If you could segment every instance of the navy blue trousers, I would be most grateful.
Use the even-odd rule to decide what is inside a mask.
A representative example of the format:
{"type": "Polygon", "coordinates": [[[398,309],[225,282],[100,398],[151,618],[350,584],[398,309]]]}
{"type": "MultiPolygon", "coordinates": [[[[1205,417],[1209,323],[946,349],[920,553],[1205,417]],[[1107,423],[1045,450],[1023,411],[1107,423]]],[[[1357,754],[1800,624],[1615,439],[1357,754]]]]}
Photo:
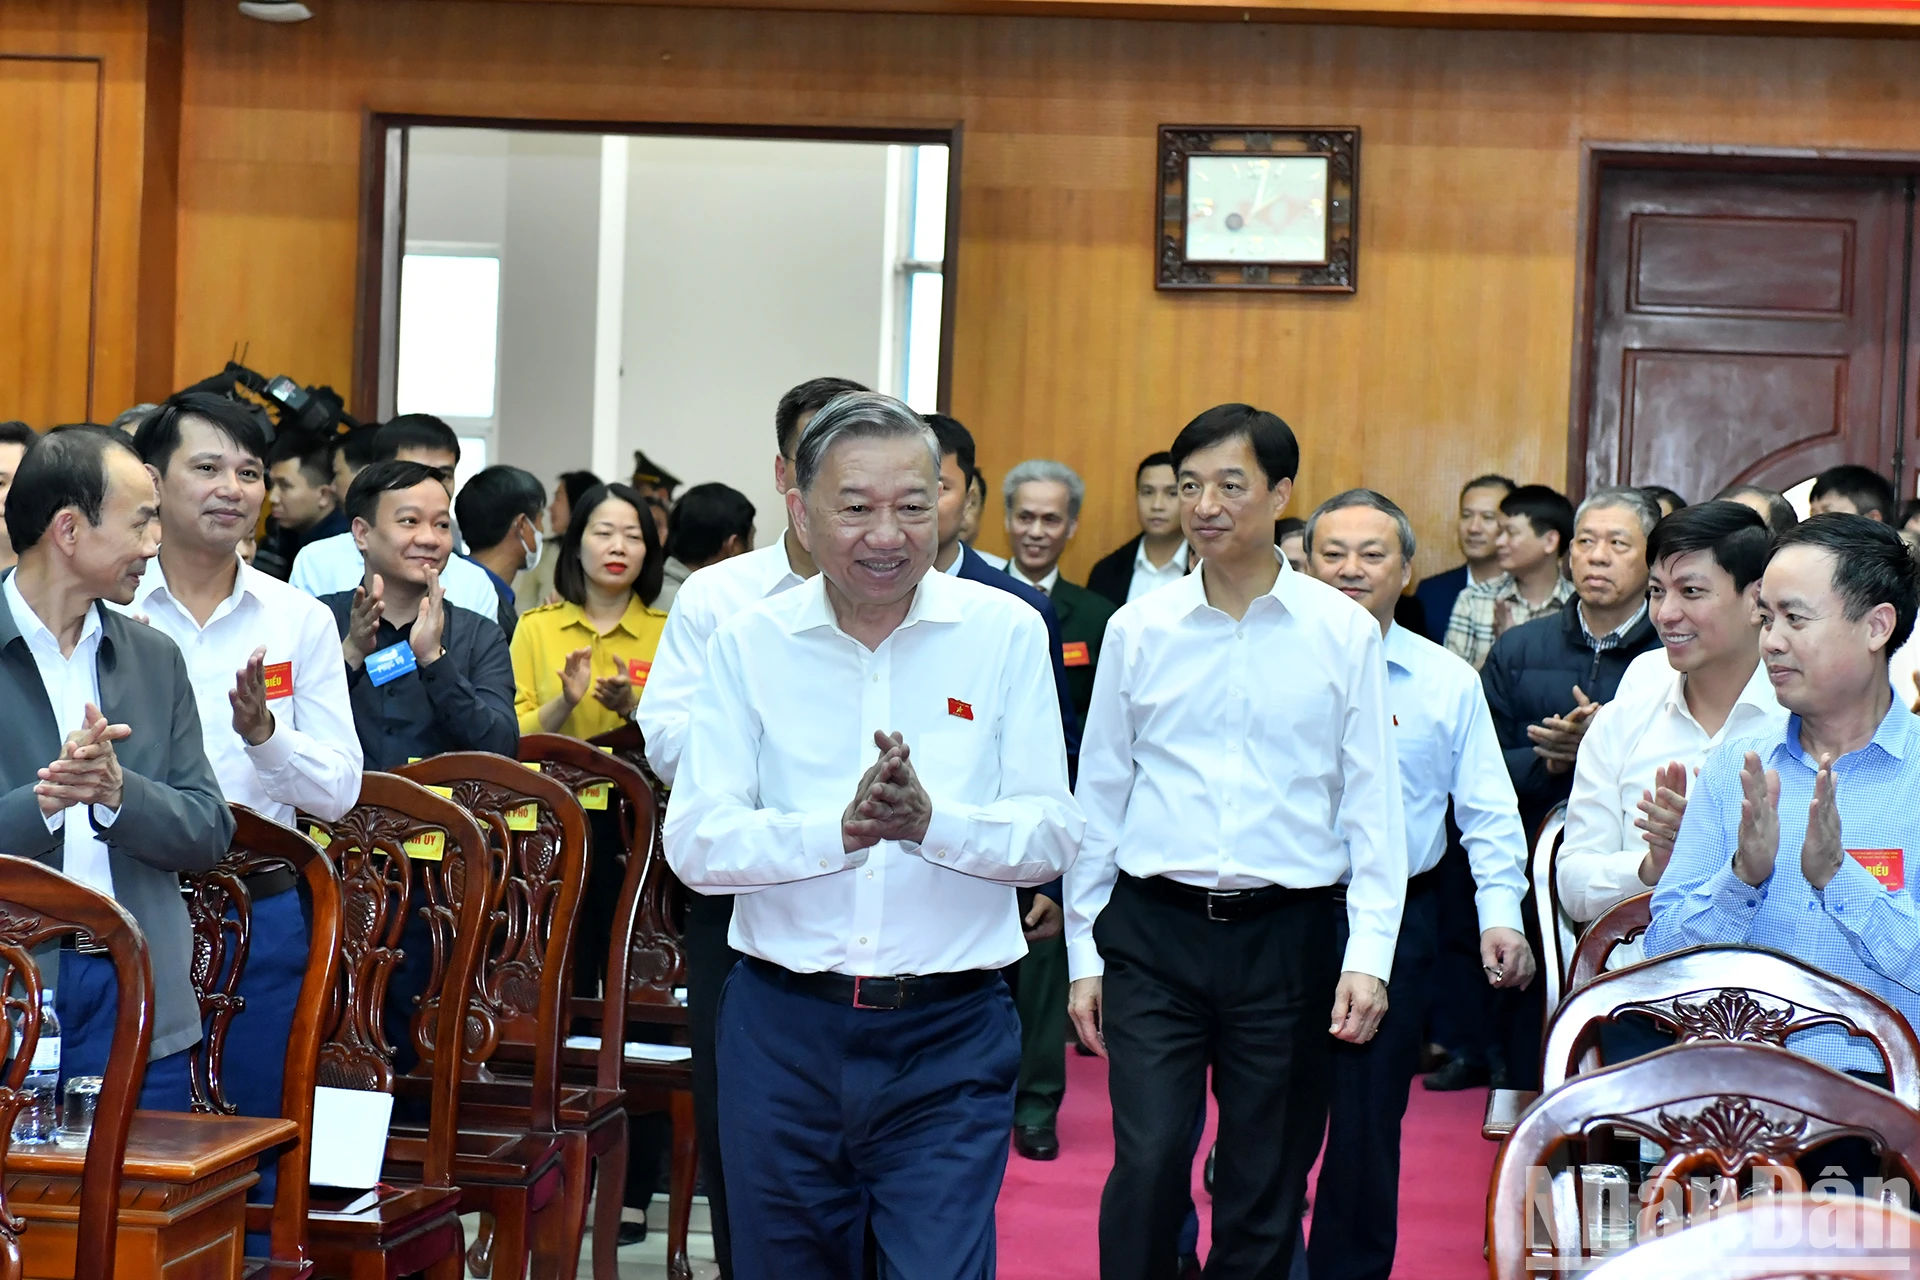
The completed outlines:
{"type": "MultiPolygon", "coordinates": [[[[117,987],[111,958],[68,950],[60,952],[55,1007],[62,1029],[60,1084],[62,1091],[73,1076],[103,1075],[111,1046],[117,1009],[117,987]]],[[[148,1062],[137,1105],[139,1109],[184,1112],[192,1110],[190,1051],[182,1051],[148,1062]]]]}
{"type": "MultiPolygon", "coordinates": [[[[1334,1042],[1328,1129],[1314,1199],[1307,1251],[1311,1280],[1388,1280],[1396,1252],[1402,1128],[1411,1082],[1417,1070],[1422,1033],[1432,1001],[1439,940],[1440,876],[1434,873],[1416,878],[1409,887],[1388,988],[1389,1008],[1374,1039],[1363,1045],[1334,1042]]],[[[1338,928],[1337,948],[1344,953],[1348,931],[1344,914],[1338,928]]]]}
{"type": "Polygon", "coordinates": [[[719,1009],[717,1037],[720,1125],[735,1274],[762,1280],[854,1280],[862,1275],[869,1227],[882,1280],[988,1280],[995,1274],[995,1205],[1006,1165],[1020,1057],[1020,1028],[1013,1001],[1002,982],[922,1008],[894,1011],[859,1010],[782,988],[743,961],[727,977],[719,1009]]]}
{"type": "MultiPolygon", "coordinates": [[[[309,958],[310,926],[300,890],[296,888],[253,902],[247,964],[237,989],[246,1002],[227,1039],[221,1083],[225,1095],[243,1115],[270,1118],[281,1117],[285,1060],[296,1009],[309,958]]],[[[248,1194],[250,1203],[266,1204],[274,1202],[279,1149],[261,1155],[258,1167],[259,1181],[248,1194]]],[[[248,1236],[248,1254],[263,1257],[267,1239],[248,1236]]]]}

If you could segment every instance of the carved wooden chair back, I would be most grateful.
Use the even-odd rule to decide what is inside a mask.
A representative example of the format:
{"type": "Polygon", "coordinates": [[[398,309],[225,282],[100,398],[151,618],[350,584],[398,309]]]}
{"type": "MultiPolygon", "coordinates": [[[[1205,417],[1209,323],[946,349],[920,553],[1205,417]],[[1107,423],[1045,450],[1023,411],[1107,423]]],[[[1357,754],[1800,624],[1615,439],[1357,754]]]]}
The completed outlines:
{"type": "Polygon", "coordinates": [[[462,752],[428,758],[396,771],[402,776],[443,791],[480,821],[494,859],[490,917],[475,978],[474,1007],[491,1029],[484,1046],[468,1045],[468,1074],[481,1074],[493,1048],[504,1040],[530,1048],[533,1062],[532,1120],[535,1128],[550,1132],[555,1126],[560,1048],[567,1032],[571,947],[578,918],[585,863],[586,827],[583,810],[567,786],[502,755],[462,752]]]}
{"type": "Polygon", "coordinates": [[[115,901],[35,861],[0,854],[0,1061],[8,1064],[0,1080],[0,1275],[19,1276],[22,1265],[17,1236],[23,1224],[8,1211],[4,1198],[4,1170],[15,1119],[25,1100],[23,1089],[41,1030],[41,977],[32,949],[67,937],[86,947],[103,949],[114,967],[118,1007],[96,1115],[82,1170],[74,1275],[111,1276],[114,1272],[122,1168],[129,1130],[151,1045],[153,986],[147,941],[130,914],[115,901]]]}
{"type": "MultiPolygon", "coordinates": [[[[520,744],[520,760],[539,767],[547,777],[570,788],[585,807],[609,807],[616,813],[627,852],[609,949],[603,1022],[623,1029],[631,1004],[672,1005],[672,987],[684,984],[684,951],[677,933],[668,931],[658,894],[650,902],[642,893],[650,866],[657,858],[657,809],[653,787],[636,767],[610,752],[559,734],[523,735],[520,744]]],[[[619,1089],[624,1036],[604,1029],[596,1062],[596,1085],[619,1089]]]]}
{"type": "Polygon", "coordinates": [[[1753,1198],[1716,1213],[1710,1220],[1644,1243],[1590,1273],[1587,1280],[1698,1280],[1709,1275],[1716,1280],[1785,1280],[1805,1276],[1810,1262],[1829,1280],[1880,1280],[1914,1274],[1912,1250],[1920,1241],[1920,1217],[1903,1207],[1863,1197],[1841,1201],[1819,1196],[1785,1193],[1753,1198]]]}
{"type": "Polygon", "coordinates": [[[1532,897],[1539,923],[1540,938],[1539,973],[1543,982],[1547,1010],[1557,1007],[1565,988],[1568,936],[1561,924],[1562,919],[1555,873],[1555,865],[1566,822],[1566,805],[1564,801],[1555,805],[1542,821],[1532,847],[1529,870],[1532,897]]]}
{"type": "Polygon", "coordinates": [[[1649,1017],[1683,1043],[1718,1040],[1784,1045],[1789,1036],[1815,1027],[1832,1026],[1870,1041],[1885,1063],[1893,1093],[1909,1106],[1920,1108],[1920,1039],[1897,1010],[1870,993],[1777,951],[1742,947],[1694,947],[1601,975],[1571,994],[1549,1019],[1542,1071],[1542,1092],[1558,1087],[1599,1042],[1601,1027],[1629,1013],[1649,1017]]]}
{"type": "Polygon", "coordinates": [[[235,803],[236,830],[228,853],[212,871],[182,877],[194,941],[191,975],[202,1010],[203,1036],[191,1056],[193,1110],[218,1114],[238,1114],[223,1088],[225,1051],[236,1026],[246,1036],[246,1010],[238,989],[245,971],[252,934],[252,905],[246,878],[273,871],[290,871],[304,883],[310,909],[309,956],[286,1049],[280,1115],[299,1124],[301,1140],[281,1151],[270,1217],[273,1259],[304,1264],[306,1252],[308,1192],[314,1098],[321,1037],[338,983],[343,897],[337,871],[314,841],[235,803]]]}
{"type": "Polygon", "coordinates": [[[614,930],[615,937],[630,936],[627,983],[630,1017],[645,1019],[645,1006],[676,1009],[681,1007],[673,992],[686,986],[686,962],[680,922],[684,917],[685,889],[665,861],[662,835],[668,793],[645,761],[644,741],[637,727],[630,725],[592,739],[592,745],[606,747],[618,758],[635,765],[655,793],[655,819],[650,858],[634,880],[635,868],[629,866],[614,930]],[[624,912],[630,896],[634,905],[630,925],[624,912]]]}
{"type": "Polygon", "coordinates": [[[411,1031],[429,1070],[429,1136],[422,1168],[423,1186],[450,1188],[461,1070],[457,1054],[431,1058],[433,1044],[465,1041],[470,1046],[493,1031],[470,1006],[488,907],[492,857],[480,825],[465,808],[415,783],[384,772],[365,773],[359,803],[336,823],[308,823],[307,834],[322,846],[339,875],[344,901],[339,973],[319,1054],[319,1085],[394,1093],[398,1075],[384,1020],[388,985],[403,957],[401,938],[409,916],[423,916],[431,937],[431,971],[411,1031]]]}
{"type": "Polygon", "coordinates": [[[1616,948],[1643,935],[1650,923],[1650,908],[1652,893],[1648,892],[1627,899],[1615,905],[1587,926],[1575,947],[1562,999],[1579,990],[1605,970],[1606,963],[1616,948]]]}
{"type": "Polygon", "coordinates": [[[1488,1250],[1492,1280],[1517,1280],[1566,1266],[1569,1253],[1582,1250],[1578,1196],[1555,1197],[1550,1159],[1601,1128],[1644,1137],[1659,1145],[1665,1153],[1648,1178],[1669,1193],[1646,1196],[1640,1211],[1638,1236],[1643,1240],[1685,1226],[1686,1216],[1718,1203],[1686,1205],[1684,1193],[1697,1176],[1726,1198],[1743,1175],[1762,1170],[1790,1171],[1798,1159],[1836,1137],[1865,1137],[1910,1186],[1920,1184],[1920,1115],[1891,1094],[1784,1049],[1765,1044],[1713,1041],[1679,1045],[1574,1079],[1540,1097],[1521,1118],[1497,1158],[1488,1203],[1488,1250]]]}

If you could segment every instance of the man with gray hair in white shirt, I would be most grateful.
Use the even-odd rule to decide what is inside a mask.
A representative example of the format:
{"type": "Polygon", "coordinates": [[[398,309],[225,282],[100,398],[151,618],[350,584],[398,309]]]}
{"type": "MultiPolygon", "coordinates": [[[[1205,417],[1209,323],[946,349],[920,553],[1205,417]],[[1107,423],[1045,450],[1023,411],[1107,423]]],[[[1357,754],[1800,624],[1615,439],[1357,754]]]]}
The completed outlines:
{"type": "Polygon", "coordinates": [[[1210,1274],[1282,1276],[1297,1235],[1307,1174],[1324,1133],[1334,1038],[1363,1045],[1383,1018],[1407,878],[1407,850],[1379,624],[1340,592],[1287,566],[1272,539],[1299,465],[1299,445],[1282,419],[1241,403],[1211,408],[1184,427],[1171,448],[1184,533],[1202,561],[1199,570],[1122,607],[1109,623],[1082,748],[1076,795],[1087,815],[1087,839],[1066,884],[1072,1017],[1084,1043],[1108,1057],[1116,1159],[1102,1198],[1099,1230],[1102,1280],[1162,1280],[1175,1274],[1177,1235],[1188,1205],[1192,1119],[1210,1069],[1219,1115],[1210,1274]],[[1349,930],[1344,952],[1337,941],[1343,913],[1349,930]]]}
{"type": "Polygon", "coordinates": [[[985,1280],[994,1270],[994,1207],[1007,1157],[1020,1045],[1017,1018],[999,971],[1025,953],[1015,889],[1048,882],[1070,865],[1084,825],[1066,782],[1065,744],[1044,622],[1026,603],[994,588],[930,571],[937,548],[938,443],[917,414],[889,396],[849,392],[822,408],[799,439],[788,515],[820,574],[728,619],[711,639],[664,832],[667,859],[689,888],[736,893],[731,942],[745,956],[728,977],[717,1016],[720,1122],[736,1273],[831,1280],[859,1274],[870,1229],[883,1275],[929,1280],[985,1280]]]}

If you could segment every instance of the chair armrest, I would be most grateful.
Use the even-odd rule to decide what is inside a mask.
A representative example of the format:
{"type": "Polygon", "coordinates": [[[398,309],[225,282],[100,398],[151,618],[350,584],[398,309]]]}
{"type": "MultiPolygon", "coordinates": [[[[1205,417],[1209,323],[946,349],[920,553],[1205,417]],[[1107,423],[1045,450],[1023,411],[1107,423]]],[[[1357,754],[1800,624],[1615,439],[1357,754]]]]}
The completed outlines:
{"type": "Polygon", "coordinates": [[[1540,1095],[1535,1091],[1492,1089],[1489,1093],[1482,1130],[1484,1138],[1493,1141],[1504,1141],[1512,1132],[1520,1117],[1540,1095]]]}

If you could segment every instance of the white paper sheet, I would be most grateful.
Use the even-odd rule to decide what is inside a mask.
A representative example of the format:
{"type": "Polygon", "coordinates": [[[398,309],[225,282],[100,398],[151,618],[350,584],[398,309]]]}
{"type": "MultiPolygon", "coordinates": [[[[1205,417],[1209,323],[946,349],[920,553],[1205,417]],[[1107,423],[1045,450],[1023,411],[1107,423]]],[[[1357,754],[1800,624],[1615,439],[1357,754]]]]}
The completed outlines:
{"type": "Polygon", "coordinates": [[[386,1149],[393,1102],[392,1095],[382,1092],[321,1087],[315,1089],[310,1185],[350,1188],[372,1188],[379,1180],[386,1149]]]}
{"type": "MultiPolygon", "coordinates": [[[[690,1060],[692,1050],[687,1046],[634,1042],[626,1042],[623,1047],[623,1057],[633,1060],[669,1063],[690,1060]]],[[[564,1043],[566,1048],[596,1051],[602,1046],[601,1038],[597,1036],[578,1035],[568,1037],[564,1043]]]]}

